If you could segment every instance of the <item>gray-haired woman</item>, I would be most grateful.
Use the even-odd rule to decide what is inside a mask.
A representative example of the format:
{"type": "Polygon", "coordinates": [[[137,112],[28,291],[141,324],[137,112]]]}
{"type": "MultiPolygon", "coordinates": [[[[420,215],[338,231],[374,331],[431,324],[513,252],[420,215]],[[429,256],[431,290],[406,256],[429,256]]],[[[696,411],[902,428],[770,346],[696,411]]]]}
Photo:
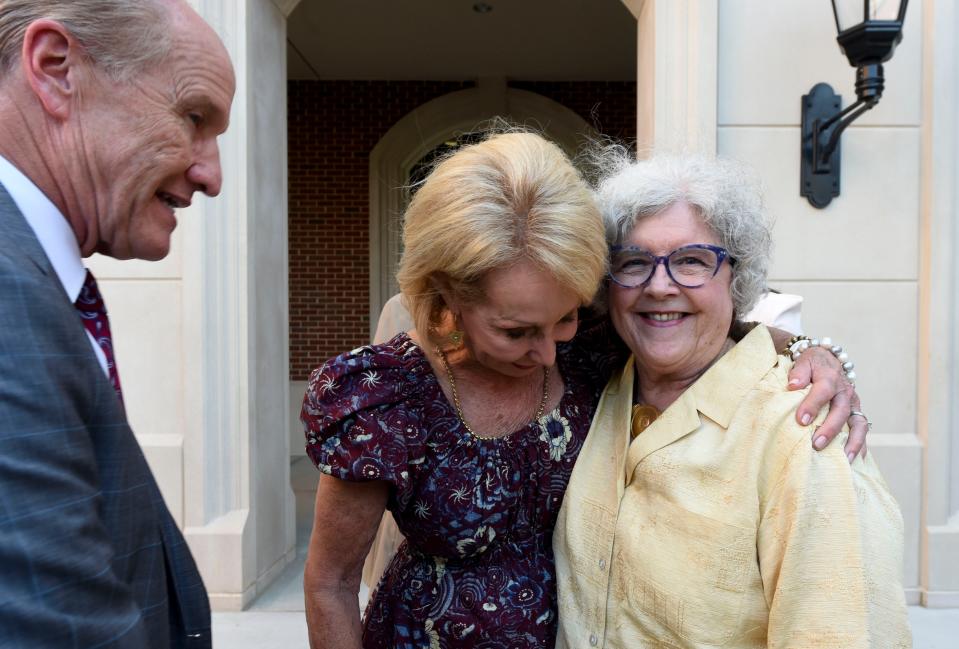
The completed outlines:
{"type": "Polygon", "coordinates": [[[900,575],[903,536],[901,515],[872,458],[845,457],[838,443],[817,454],[809,445],[809,430],[797,424],[793,415],[802,393],[787,391],[792,356],[779,354],[767,329],[758,325],[737,342],[730,336],[765,287],[771,238],[758,190],[737,164],[694,157],[660,157],[635,163],[622,158],[598,190],[611,250],[607,301],[613,325],[633,355],[606,387],[571,478],[553,537],[560,607],[558,647],[909,647],[910,639],[900,575]]]}

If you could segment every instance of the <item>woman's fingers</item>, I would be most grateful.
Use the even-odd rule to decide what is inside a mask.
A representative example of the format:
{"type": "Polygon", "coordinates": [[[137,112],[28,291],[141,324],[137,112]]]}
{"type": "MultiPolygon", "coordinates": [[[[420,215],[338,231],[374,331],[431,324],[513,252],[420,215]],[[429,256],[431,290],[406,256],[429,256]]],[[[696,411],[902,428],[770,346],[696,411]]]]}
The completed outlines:
{"type": "Polygon", "coordinates": [[[801,403],[796,413],[797,421],[803,425],[810,424],[825,405],[829,403],[829,411],[825,419],[812,436],[814,449],[820,450],[826,447],[840,432],[844,424],[848,423],[850,433],[843,451],[851,463],[860,453],[866,456],[866,438],[870,424],[859,410],[860,400],[853,385],[847,381],[841,366],[835,356],[826,350],[817,347],[808,349],[798,358],[790,372],[788,386],[790,390],[801,389],[811,384],[809,393],[801,403]]]}
{"type": "Polygon", "coordinates": [[[833,413],[838,404],[833,403],[834,398],[843,393],[846,382],[841,366],[836,358],[830,352],[818,347],[805,350],[796,361],[789,374],[788,388],[792,390],[801,389],[811,384],[809,393],[801,403],[796,413],[797,421],[803,425],[808,425],[814,420],[823,407],[830,403],[830,416],[841,415],[839,427],[833,431],[829,438],[835,437],[849,413],[847,401],[845,412],[833,413]]]}
{"type": "MultiPolygon", "coordinates": [[[[850,398],[848,393],[841,385],[838,392],[834,392],[829,402],[831,408],[821,426],[819,426],[813,435],[813,446],[818,450],[822,450],[838,435],[849,416],[850,408],[850,398]]],[[[813,390],[817,384],[814,380],[813,390]]],[[[824,390],[823,395],[828,391],[824,390]]]]}
{"type": "Polygon", "coordinates": [[[861,413],[860,399],[853,386],[849,385],[848,391],[850,396],[851,412],[855,413],[848,418],[849,431],[849,436],[845,446],[845,451],[851,463],[860,452],[864,459],[867,454],[866,438],[871,425],[865,415],[861,413]]]}

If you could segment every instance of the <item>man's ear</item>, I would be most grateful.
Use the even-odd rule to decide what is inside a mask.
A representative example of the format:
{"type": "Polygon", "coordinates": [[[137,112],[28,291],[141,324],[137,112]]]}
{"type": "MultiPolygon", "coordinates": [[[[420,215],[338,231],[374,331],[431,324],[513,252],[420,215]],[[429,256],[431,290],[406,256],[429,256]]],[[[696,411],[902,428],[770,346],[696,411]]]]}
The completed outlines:
{"type": "Polygon", "coordinates": [[[47,113],[51,116],[64,121],[69,115],[72,101],[76,96],[75,78],[76,72],[72,68],[82,60],[81,52],[79,43],[61,23],[47,19],[40,19],[30,24],[26,29],[21,56],[21,64],[26,80],[47,113]]]}

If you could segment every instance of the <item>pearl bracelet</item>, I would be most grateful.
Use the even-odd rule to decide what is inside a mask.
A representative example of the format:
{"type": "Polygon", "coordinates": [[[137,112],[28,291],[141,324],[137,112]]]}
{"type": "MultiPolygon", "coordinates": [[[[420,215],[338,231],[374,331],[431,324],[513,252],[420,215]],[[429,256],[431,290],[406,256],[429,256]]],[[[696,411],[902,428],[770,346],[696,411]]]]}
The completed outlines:
{"type": "Polygon", "coordinates": [[[813,338],[811,339],[805,336],[796,336],[790,340],[782,353],[791,357],[794,361],[798,359],[803,352],[812,347],[820,347],[827,350],[835,356],[840,363],[846,378],[851,384],[855,385],[856,375],[853,362],[849,360],[848,356],[840,345],[833,345],[831,338],[825,337],[821,339],[813,338]]]}

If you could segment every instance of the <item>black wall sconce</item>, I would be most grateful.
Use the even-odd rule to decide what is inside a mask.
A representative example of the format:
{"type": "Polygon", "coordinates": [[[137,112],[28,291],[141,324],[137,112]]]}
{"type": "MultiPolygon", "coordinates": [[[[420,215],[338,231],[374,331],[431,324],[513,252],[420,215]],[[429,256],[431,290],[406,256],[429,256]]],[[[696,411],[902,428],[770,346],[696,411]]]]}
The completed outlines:
{"type": "Polygon", "coordinates": [[[837,41],[852,66],[857,69],[855,86],[857,101],[841,110],[841,99],[827,83],[817,83],[802,99],[800,192],[815,208],[824,209],[840,191],[840,135],[851,123],[878,103],[884,88],[883,63],[891,58],[896,46],[902,40],[902,26],[909,0],[832,0],[838,34],[837,41]]]}

